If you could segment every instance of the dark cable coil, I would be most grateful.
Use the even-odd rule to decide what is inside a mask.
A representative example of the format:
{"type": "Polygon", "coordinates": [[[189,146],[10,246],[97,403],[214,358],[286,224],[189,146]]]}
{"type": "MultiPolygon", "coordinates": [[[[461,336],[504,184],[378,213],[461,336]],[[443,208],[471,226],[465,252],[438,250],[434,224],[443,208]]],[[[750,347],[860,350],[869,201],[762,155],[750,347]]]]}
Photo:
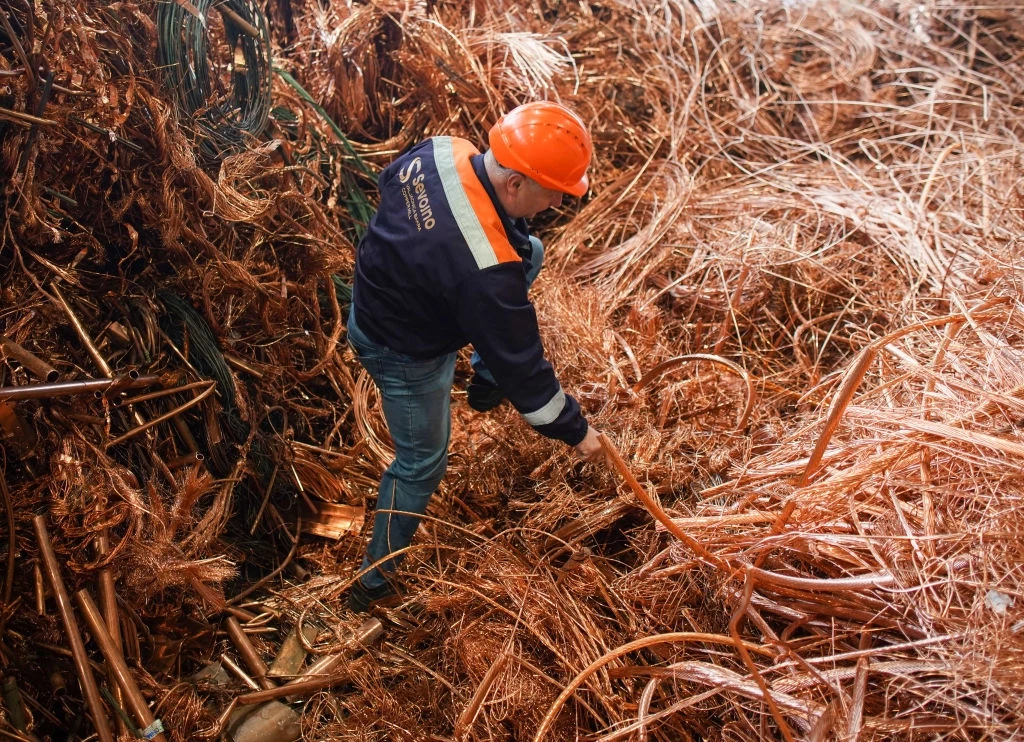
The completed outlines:
{"type": "Polygon", "coordinates": [[[271,100],[271,53],[266,19],[256,3],[249,0],[193,0],[189,2],[161,0],[157,6],[158,61],[184,121],[191,121],[201,140],[201,152],[214,160],[248,146],[250,139],[261,133],[267,121],[271,100]],[[210,7],[220,12],[223,28],[223,42],[229,50],[230,58],[211,74],[211,48],[222,40],[211,36],[210,7]]]}

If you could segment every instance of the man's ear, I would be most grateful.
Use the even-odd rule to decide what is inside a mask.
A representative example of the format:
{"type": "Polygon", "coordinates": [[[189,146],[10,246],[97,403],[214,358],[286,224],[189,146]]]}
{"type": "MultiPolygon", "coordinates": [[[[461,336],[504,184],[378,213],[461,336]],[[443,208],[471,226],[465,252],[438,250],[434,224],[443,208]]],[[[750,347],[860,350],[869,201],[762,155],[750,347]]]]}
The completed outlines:
{"type": "Polygon", "coordinates": [[[511,194],[517,194],[523,187],[526,181],[526,176],[516,171],[512,171],[509,175],[506,182],[507,188],[511,194]]]}

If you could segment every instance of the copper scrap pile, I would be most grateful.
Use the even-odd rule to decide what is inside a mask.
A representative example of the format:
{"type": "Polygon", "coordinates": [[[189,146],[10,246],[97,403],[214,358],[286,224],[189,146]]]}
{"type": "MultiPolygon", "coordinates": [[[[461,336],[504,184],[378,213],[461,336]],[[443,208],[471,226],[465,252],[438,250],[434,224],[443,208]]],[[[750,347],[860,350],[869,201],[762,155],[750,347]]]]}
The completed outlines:
{"type": "Polygon", "coordinates": [[[609,2],[408,2],[4,0],[0,41],[0,491],[2,738],[20,740],[582,740],[1011,739],[1024,724],[1023,540],[1024,300],[1021,259],[1024,230],[1024,8],[996,0],[965,5],[945,0],[613,0],[609,2]],[[514,104],[556,98],[580,112],[596,142],[589,194],[533,221],[548,255],[534,294],[548,357],[609,444],[610,465],[581,464],[565,445],[539,437],[507,404],[483,416],[464,403],[469,349],[459,356],[449,470],[397,575],[401,599],[356,616],[344,606],[368,533],[378,478],[392,455],[376,392],[344,343],[354,249],[374,209],[376,175],[398,151],[425,136],[450,133],[483,145],[489,125],[514,104]]]}

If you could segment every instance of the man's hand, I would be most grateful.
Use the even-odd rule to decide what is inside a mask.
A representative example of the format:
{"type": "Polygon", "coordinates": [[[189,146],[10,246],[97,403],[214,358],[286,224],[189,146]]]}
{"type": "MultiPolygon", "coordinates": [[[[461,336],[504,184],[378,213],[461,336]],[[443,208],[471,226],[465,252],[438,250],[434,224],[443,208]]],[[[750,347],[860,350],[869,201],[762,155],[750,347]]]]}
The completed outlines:
{"type": "Polygon", "coordinates": [[[587,462],[594,463],[601,461],[605,454],[599,438],[601,434],[598,430],[589,425],[585,438],[574,447],[578,455],[587,462]]]}
{"type": "Polygon", "coordinates": [[[474,374],[467,388],[467,400],[471,408],[479,412],[486,412],[492,410],[503,402],[505,398],[504,394],[499,387],[483,378],[478,374],[474,374]]]}

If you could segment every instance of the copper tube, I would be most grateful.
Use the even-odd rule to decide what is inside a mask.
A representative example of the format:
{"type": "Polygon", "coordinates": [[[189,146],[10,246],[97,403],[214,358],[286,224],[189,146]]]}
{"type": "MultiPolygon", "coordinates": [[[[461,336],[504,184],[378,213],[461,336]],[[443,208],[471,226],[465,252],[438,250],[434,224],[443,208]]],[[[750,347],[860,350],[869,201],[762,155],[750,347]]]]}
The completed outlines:
{"type": "Polygon", "coordinates": [[[59,415],[66,419],[90,425],[95,425],[104,426],[106,421],[104,417],[96,415],[90,415],[65,411],[59,411],[59,415]]]}
{"type": "Polygon", "coordinates": [[[51,383],[57,380],[60,375],[56,369],[36,356],[19,344],[0,333],[0,345],[7,354],[17,361],[34,376],[47,382],[51,383]]]}
{"type": "MultiPolygon", "coordinates": [[[[102,607],[102,614],[109,638],[118,651],[123,657],[123,648],[117,604],[117,599],[112,572],[109,567],[105,566],[98,570],[98,583],[100,603],[102,607]]],[[[109,530],[105,528],[96,538],[95,544],[98,557],[102,560],[109,554],[109,530]]],[[[123,699],[112,667],[108,663],[108,675],[115,699],[119,704],[123,705],[123,699]]],[[[115,716],[119,735],[124,734],[127,730],[124,720],[119,716],[115,716]]]]}
{"type": "Polygon", "coordinates": [[[247,685],[255,691],[258,691],[260,687],[246,672],[225,653],[220,656],[221,663],[247,685]]]}
{"type": "Polygon", "coordinates": [[[256,617],[255,614],[244,609],[229,605],[223,595],[220,591],[209,586],[196,578],[192,578],[189,583],[195,591],[203,600],[207,604],[218,612],[226,612],[243,621],[251,621],[256,617]]]}
{"type": "Polygon", "coordinates": [[[39,616],[46,616],[45,598],[46,596],[45,584],[40,566],[37,562],[33,567],[33,574],[35,590],[36,604],[36,609],[39,616]]]}
{"type": "MultiPolygon", "coordinates": [[[[124,694],[129,708],[144,729],[151,728],[156,720],[128,667],[119,648],[109,634],[103,617],[88,592],[84,589],[76,592],[76,598],[94,639],[98,645],[124,694]]],[[[157,733],[153,736],[148,738],[157,742],[166,742],[166,737],[161,733],[157,733]]]]}
{"type": "Polygon", "coordinates": [[[378,619],[372,618],[365,621],[344,640],[342,652],[326,655],[312,665],[298,678],[288,683],[285,687],[291,687],[304,682],[317,676],[329,676],[344,659],[348,651],[354,648],[366,646],[373,642],[383,634],[383,625],[378,619]]]}
{"type": "Polygon", "coordinates": [[[504,650],[494,661],[488,669],[469,702],[456,721],[454,732],[455,740],[462,740],[466,739],[484,701],[492,686],[507,663],[510,655],[504,650]]]}
{"type": "Polygon", "coordinates": [[[59,122],[13,110],[4,108],[0,108],[0,119],[9,120],[27,125],[60,126],[59,122]]]}
{"type": "Polygon", "coordinates": [[[85,347],[99,370],[107,377],[113,377],[110,366],[99,352],[83,325],[66,301],[56,285],[51,285],[49,289],[70,320],[85,347]]]}
{"type": "Polygon", "coordinates": [[[172,419],[172,423],[184,442],[186,446],[189,450],[198,452],[200,447],[188,426],[179,416],[172,419]]]}
{"type": "MultiPolygon", "coordinates": [[[[0,401],[5,400],[15,401],[20,400],[50,398],[60,396],[76,395],[97,392],[101,394],[118,380],[107,378],[105,379],[91,379],[7,387],[0,387],[0,401]]],[[[143,375],[125,384],[122,388],[135,388],[153,385],[161,383],[161,377],[157,375],[143,375]]]]}
{"type": "Polygon", "coordinates": [[[336,685],[348,678],[348,671],[338,669],[345,658],[352,650],[366,646],[380,637],[383,632],[383,625],[378,619],[372,618],[367,620],[349,635],[344,643],[345,649],[341,652],[323,657],[299,677],[282,686],[253,692],[236,697],[235,702],[240,705],[259,703],[284,697],[301,696],[311,692],[336,685]]]}
{"type": "Polygon", "coordinates": [[[131,430],[117,437],[106,442],[105,448],[109,448],[174,417],[178,415],[182,412],[196,405],[216,390],[216,384],[210,384],[205,390],[187,402],[164,414],[147,422],[141,423],[131,430]]]}
{"type": "Polygon", "coordinates": [[[236,697],[235,702],[239,705],[250,705],[289,696],[301,696],[307,693],[336,685],[350,677],[346,671],[341,673],[304,680],[295,681],[286,685],[252,692],[236,697]]]}
{"type": "Polygon", "coordinates": [[[69,642],[82,689],[92,716],[97,735],[101,742],[114,742],[114,738],[96,682],[91,670],[81,634],[64,584],[60,574],[59,565],[48,534],[45,515],[36,515],[33,522],[39,545],[41,561],[58,606],[69,642]]]}
{"type": "Polygon", "coordinates": [[[232,20],[244,33],[252,38],[257,39],[261,38],[260,30],[250,23],[229,7],[226,5],[217,5],[216,8],[224,15],[232,20]]]}
{"type": "Polygon", "coordinates": [[[120,396],[122,392],[130,388],[132,383],[136,381],[141,377],[137,370],[132,369],[117,377],[111,376],[112,380],[111,385],[104,390],[101,396],[111,400],[120,396]]]}
{"type": "Polygon", "coordinates": [[[261,379],[264,377],[264,373],[257,368],[235,355],[228,353],[223,353],[225,360],[229,365],[246,372],[261,379]]]}
{"type": "Polygon", "coordinates": [[[202,381],[194,382],[175,387],[170,387],[124,399],[122,403],[126,405],[138,404],[142,402],[160,398],[181,392],[190,391],[194,389],[216,386],[216,381],[204,380],[202,381]]]}
{"type": "Polygon", "coordinates": [[[267,677],[267,666],[259,656],[246,635],[237,618],[229,615],[226,619],[227,632],[239,653],[243,661],[261,688],[266,689],[276,688],[276,684],[267,677]]]}
{"type": "Polygon", "coordinates": [[[213,729],[222,730],[228,725],[230,719],[235,712],[237,703],[233,698],[221,714],[216,723],[213,729]]]}
{"type": "Polygon", "coordinates": [[[203,454],[199,452],[192,452],[170,460],[166,462],[167,467],[171,470],[194,464],[203,462],[205,458],[203,454]]]}
{"type": "MultiPolygon", "coordinates": [[[[120,623],[118,619],[117,600],[112,573],[108,567],[104,567],[99,570],[99,587],[104,619],[110,639],[119,651],[123,648],[120,631],[120,623]]],[[[104,529],[96,540],[96,548],[98,556],[102,559],[109,554],[110,549],[108,529],[104,529]]]]}
{"type": "MultiPolygon", "coordinates": [[[[10,606],[12,602],[13,588],[15,577],[15,566],[18,547],[14,508],[6,480],[6,473],[5,468],[0,470],[0,495],[2,495],[8,530],[8,539],[7,562],[2,598],[5,606],[10,606]]],[[[2,618],[0,622],[0,633],[2,633],[6,618],[2,618]]]]}

